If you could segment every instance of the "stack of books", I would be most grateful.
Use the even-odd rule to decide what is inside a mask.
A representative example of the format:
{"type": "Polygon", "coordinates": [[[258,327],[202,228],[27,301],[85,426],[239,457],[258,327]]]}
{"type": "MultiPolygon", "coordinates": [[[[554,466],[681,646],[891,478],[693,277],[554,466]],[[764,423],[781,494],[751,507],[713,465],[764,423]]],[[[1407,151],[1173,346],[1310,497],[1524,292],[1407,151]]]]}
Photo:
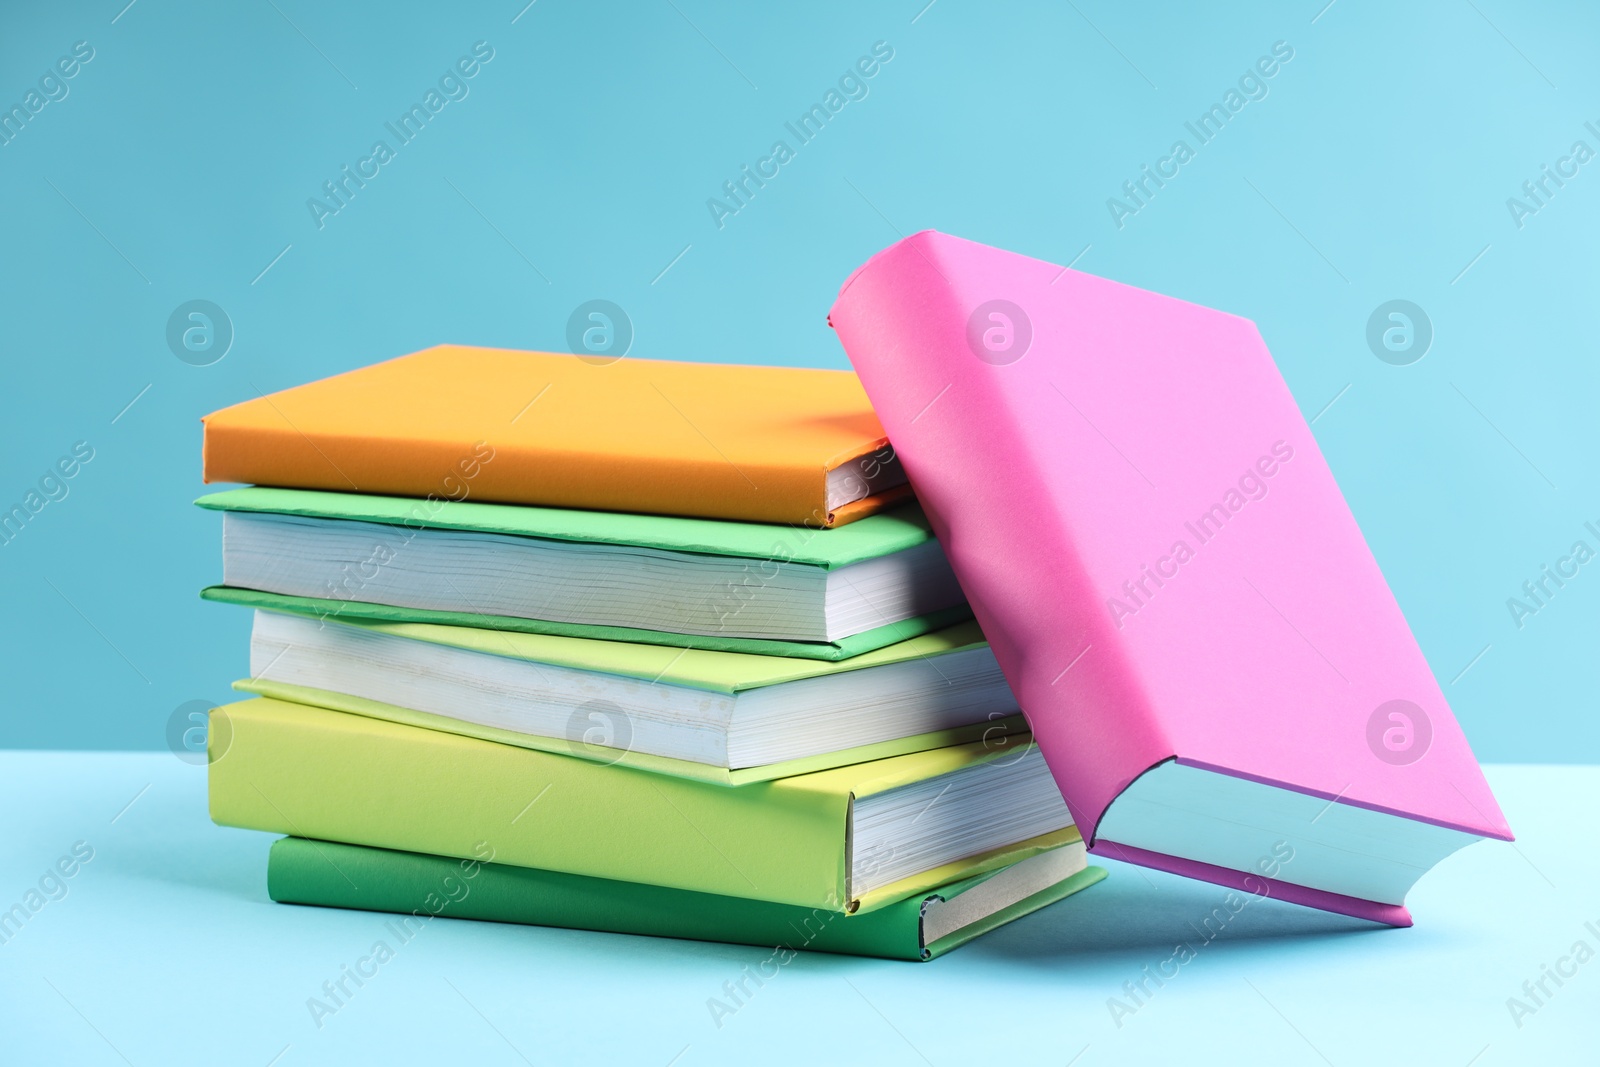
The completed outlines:
{"type": "Polygon", "coordinates": [[[568,355],[443,346],[233,406],[205,418],[205,480],[247,484],[198,501],[222,514],[223,581],[202,596],[254,610],[246,700],[213,711],[209,776],[211,817],[220,824],[287,834],[269,853],[268,892],[277,901],[634,933],[924,960],[1099,881],[1071,815],[857,380],[851,372],[625,360],[601,367],[568,355]]]}

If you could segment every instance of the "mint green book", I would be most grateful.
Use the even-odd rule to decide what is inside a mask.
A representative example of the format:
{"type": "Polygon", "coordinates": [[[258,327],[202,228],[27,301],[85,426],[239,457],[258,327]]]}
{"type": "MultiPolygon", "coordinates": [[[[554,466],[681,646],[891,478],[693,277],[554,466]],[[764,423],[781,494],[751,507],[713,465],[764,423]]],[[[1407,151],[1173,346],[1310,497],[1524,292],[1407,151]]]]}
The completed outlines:
{"type": "Polygon", "coordinates": [[[771,947],[770,966],[780,966],[801,950],[918,961],[931,960],[994,929],[1071,896],[1106,877],[1104,869],[1088,866],[1081,841],[1044,852],[1006,867],[915,894],[863,916],[494,863],[494,848],[485,841],[472,857],[462,859],[287,837],[274,842],[268,857],[268,893],[276,902],[394,913],[402,917],[387,924],[396,940],[406,942],[435,918],[444,917],[771,947]]]}
{"type": "Polygon", "coordinates": [[[206,599],[341,618],[430,623],[821,659],[843,659],[971,618],[960,588],[921,510],[912,503],[834,529],[342,493],[253,487],[206,495],[197,505],[223,512],[223,584],[203,591],[206,599]]]}
{"type": "Polygon", "coordinates": [[[234,684],[242,691],[604,762],[736,785],[1024,731],[1017,703],[976,623],[971,621],[837,662],[439,625],[322,620],[304,615],[256,611],[251,641],[251,677],[234,684]]]}

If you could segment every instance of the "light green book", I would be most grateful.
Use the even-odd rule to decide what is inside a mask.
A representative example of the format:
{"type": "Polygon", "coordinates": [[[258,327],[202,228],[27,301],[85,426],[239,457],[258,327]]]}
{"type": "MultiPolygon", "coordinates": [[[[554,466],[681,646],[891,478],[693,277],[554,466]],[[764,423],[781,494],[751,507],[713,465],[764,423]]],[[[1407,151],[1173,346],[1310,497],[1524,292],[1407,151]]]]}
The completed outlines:
{"type": "Polygon", "coordinates": [[[475,858],[459,859],[288,837],[275,841],[268,856],[268,893],[277,902],[396,913],[401,917],[386,924],[396,941],[406,942],[435,918],[467,919],[763,946],[773,950],[770,966],[782,966],[800,949],[918,961],[928,961],[1007,923],[1060,901],[1105,878],[1104,869],[1087,866],[1082,843],[1065,844],[1002,868],[925,891],[859,915],[492,863],[495,853],[487,844],[475,858]]]}
{"type": "Polygon", "coordinates": [[[933,750],[731,788],[261,697],[212,711],[209,778],[210,815],[219,824],[347,843],[468,859],[485,843],[507,864],[843,912],[870,911],[911,895],[998,868],[1080,838],[1044,760],[1025,736],[933,750]]]}
{"type": "Polygon", "coordinates": [[[912,503],[833,529],[341,493],[253,487],[202,496],[196,504],[223,512],[223,584],[202,593],[210,599],[345,618],[446,624],[824,659],[846,658],[971,617],[958,584],[921,511],[912,503]]]}
{"type": "Polygon", "coordinates": [[[448,626],[319,620],[311,616],[257,611],[250,646],[251,677],[235,684],[245,691],[548,751],[730,784],[758,781],[1016,732],[1025,728],[1016,702],[976,624],[969,622],[842,661],[823,661],[448,626]]]}

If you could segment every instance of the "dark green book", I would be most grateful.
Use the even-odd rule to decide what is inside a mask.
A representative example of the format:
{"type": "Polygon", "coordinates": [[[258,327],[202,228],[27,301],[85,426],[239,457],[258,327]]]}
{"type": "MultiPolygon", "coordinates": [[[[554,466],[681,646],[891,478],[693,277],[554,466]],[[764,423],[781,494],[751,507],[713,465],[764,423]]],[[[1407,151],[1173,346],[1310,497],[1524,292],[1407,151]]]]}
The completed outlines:
{"type": "Polygon", "coordinates": [[[756,945],[791,952],[800,949],[908,960],[929,960],[1006,923],[1058,901],[1106,877],[1104,869],[1087,866],[1082,843],[1063,846],[1000,869],[928,891],[866,913],[856,915],[493,863],[493,849],[483,845],[480,859],[460,859],[287,837],[271,846],[268,871],[268,894],[277,902],[391,912],[406,916],[391,923],[402,942],[436,916],[756,945]]]}

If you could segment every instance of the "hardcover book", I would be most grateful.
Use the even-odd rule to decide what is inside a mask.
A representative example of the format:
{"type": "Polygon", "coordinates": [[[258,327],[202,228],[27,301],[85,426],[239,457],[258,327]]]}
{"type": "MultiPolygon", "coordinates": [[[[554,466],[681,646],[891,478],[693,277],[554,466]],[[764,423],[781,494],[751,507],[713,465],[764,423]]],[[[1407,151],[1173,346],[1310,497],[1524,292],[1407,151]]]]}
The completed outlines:
{"type": "Polygon", "coordinates": [[[851,912],[871,911],[921,891],[994,870],[1080,838],[1039,751],[1022,735],[926,751],[734,788],[266,698],[214,708],[208,739],[210,815],[217,824],[465,859],[485,840],[496,850],[497,862],[786,904],[851,912]]]}
{"type": "Polygon", "coordinates": [[[1403,900],[1413,882],[1449,853],[1480,838],[1511,839],[1511,833],[1452,713],[1307,425],[1255,326],[1246,319],[927,230],[882,251],[847,280],[829,318],[871,398],[1092,851],[1244,889],[1265,886],[1282,899],[1393,924],[1410,924],[1403,900]]]}
{"type": "Polygon", "coordinates": [[[596,760],[739,784],[1019,731],[1018,707],[975,623],[969,622],[837,663],[433,625],[320,620],[312,616],[256,611],[251,635],[251,677],[236,684],[239,690],[596,760]]]}
{"type": "Polygon", "coordinates": [[[855,376],[848,371],[704,364],[626,358],[603,365],[576,355],[443,345],[233,405],[204,417],[204,481],[583,509],[640,512],[823,527],[850,522],[907,496],[902,472],[855,376]]]}
{"type": "Polygon", "coordinates": [[[971,615],[943,553],[914,502],[830,531],[782,525],[253,487],[208,495],[196,503],[223,512],[224,586],[207,595],[263,605],[308,607],[321,615],[452,624],[774,654],[801,647],[814,658],[839,658],[897,641],[971,615]]]}
{"type": "Polygon", "coordinates": [[[917,961],[931,960],[989,931],[1081,891],[1106,877],[1103,868],[1087,867],[1082,842],[1064,845],[990,872],[917,893],[861,915],[521,867],[493,862],[494,850],[486,841],[471,858],[459,859],[288,837],[275,841],[269,853],[268,892],[275,902],[397,913],[396,936],[405,941],[430,919],[444,917],[754,945],[786,954],[806,950],[917,961]]]}

